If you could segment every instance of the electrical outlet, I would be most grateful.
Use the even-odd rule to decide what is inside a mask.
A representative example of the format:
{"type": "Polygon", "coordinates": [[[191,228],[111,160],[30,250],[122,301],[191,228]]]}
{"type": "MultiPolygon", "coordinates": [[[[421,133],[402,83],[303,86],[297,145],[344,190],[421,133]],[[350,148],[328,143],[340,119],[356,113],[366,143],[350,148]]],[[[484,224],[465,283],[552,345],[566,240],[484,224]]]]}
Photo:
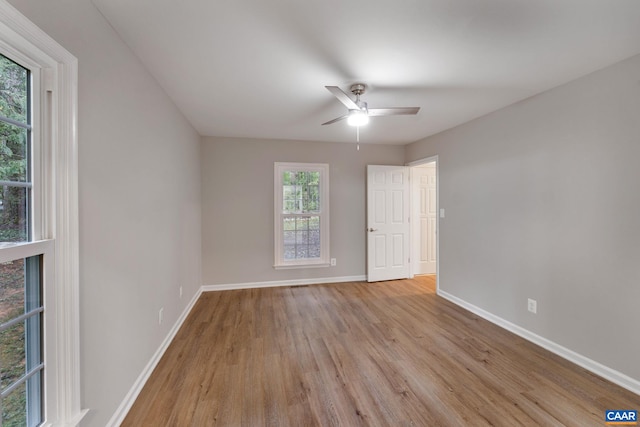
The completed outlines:
{"type": "Polygon", "coordinates": [[[161,325],[163,321],[163,308],[160,308],[159,313],[159,315],[158,319],[159,325],[161,325]]]}
{"type": "Polygon", "coordinates": [[[529,298],[528,301],[528,311],[534,314],[538,313],[537,312],[537,301],[529,298]]]}
{"type": "Polygon", "coordinates": [[[336,266],[337,263],[336,258],[331,258],[330,263],[331,266],[336,266]]]}
{"type": "Polygon", "coordinates": [[[181,299],[183,296],[183,288],[181,285],[179,289],[179,295],[181,299]]]}

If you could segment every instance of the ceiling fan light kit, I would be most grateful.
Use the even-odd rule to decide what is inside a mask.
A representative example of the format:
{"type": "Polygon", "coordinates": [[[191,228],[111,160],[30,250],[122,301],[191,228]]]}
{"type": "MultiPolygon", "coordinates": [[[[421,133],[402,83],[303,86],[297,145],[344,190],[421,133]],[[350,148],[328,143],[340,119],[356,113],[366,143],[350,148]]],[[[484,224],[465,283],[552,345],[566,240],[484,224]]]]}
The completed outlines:
{"type": "Polygon", "coordinates": [[[347,123],[351,126],[363,126],[369,123],[369,117],[366,110],[349,110],[349,114],[347,119],[347,123]]]}

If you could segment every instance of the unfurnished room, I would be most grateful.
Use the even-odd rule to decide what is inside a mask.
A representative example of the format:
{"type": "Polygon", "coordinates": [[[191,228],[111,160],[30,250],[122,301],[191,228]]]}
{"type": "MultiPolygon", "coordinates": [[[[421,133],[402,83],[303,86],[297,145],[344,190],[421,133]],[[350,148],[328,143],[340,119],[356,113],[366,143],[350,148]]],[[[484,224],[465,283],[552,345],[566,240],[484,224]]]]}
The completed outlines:
{"type": "Polygon", "coordinates": [[[41,426],[578,426],[637,425],[640,406],[640,190],[640,3],[636,0],[323,0],[159,0],[0,0],[0,427],[41,426]]]}

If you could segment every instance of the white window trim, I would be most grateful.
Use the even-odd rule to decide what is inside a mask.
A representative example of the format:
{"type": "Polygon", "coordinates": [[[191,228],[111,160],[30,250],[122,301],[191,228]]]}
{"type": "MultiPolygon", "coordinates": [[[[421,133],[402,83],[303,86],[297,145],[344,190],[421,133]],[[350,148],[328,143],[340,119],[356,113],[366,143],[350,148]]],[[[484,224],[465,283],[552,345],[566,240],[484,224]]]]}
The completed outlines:
{"type": "Polygon", "coordinates": [[[34,195],[43,208],[43,215],[34,219],[40,222],[42,232],[40,238],[54,240],[55,262],[55,289],[53,302],[48,309],[57,316],[53,319],[45,320],[45,352],[48,337],[55,336],[55,343],[50,344],[46,370],[47,380],[45,402],[45,426],[60,425],[77,426],[88,410],[81,410],[80,387],[79,314],[79,246],[77,124],[77,59],[4,0],[0,0],[0,47],[13,58],[36,65],[43,70],[40,109],[45,108],[48,102],[50,121],[42,116],[43,138],[48,142],[41,146],[42,154],[40,163],[33,172],[43,178],[42,192],[34,195]]]}
{"type": "Polygon", "coordinates": [[[329,214],[330,210],[329,199],[329,164],[307,163],[274,162],[274,169],[274,269],[287,269],[321,267],[330,267],[330,227],[329,214]],[[317,171],[321,173],[321,179],[320,198],[321,202],[320,221],[321,254],[319,260],[315,261],[305,260],[285,261],[283,254],[283,234],[281,217],[283,204],[282,193],[282,176],[284,171],[317,171]]]}

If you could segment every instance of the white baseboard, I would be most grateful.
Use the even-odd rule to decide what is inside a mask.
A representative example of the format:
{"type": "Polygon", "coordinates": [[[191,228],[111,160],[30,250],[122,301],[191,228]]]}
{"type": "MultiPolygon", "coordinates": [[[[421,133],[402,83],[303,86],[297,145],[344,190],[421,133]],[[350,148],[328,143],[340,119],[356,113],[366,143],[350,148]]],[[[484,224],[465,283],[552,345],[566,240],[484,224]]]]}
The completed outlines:
{"type": "Polygon", "coordinates": [[[209,285],[205,285],[201,287],[202,292],[246,289],[291,286],[297,286],[317,284],[339,283],[343,282],[366,281],[366,275],[354,276],[330,277],[324,278],[302,279],[275,281],[255,282],[251,282],[231,284],[209,285]]]}
{"type": "Polygon", "coordinates": [[[510,322],[467,302],[444,291],[438,290],[438,295],[463,308],[543,348],[579,366],[626,389],[636,394],[640,395],[640,381],[637,380],[588,358],[543,337],[510,322]]]}
{"type": "Polygon", "coordinates": [[[121,424],[143,388],[151,374],[161,359],[190,312],[202,293],[202,289],[199,289],[184,310],[158,349],[154,354],[137,379],[123,401],[120,405],[107,424],[107,427],[117,427],[121,424]]]}

